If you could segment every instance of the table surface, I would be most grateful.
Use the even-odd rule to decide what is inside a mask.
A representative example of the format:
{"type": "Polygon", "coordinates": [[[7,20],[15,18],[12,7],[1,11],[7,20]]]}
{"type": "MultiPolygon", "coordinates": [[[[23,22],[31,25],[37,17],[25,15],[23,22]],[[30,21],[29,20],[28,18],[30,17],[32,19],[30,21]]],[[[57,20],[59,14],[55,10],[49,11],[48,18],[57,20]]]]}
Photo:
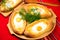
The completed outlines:
{"type": "MultiPolygon", "coordinates": [[[[11,35],[7,27],[8,19],[9,21],[9,15],[8,17],[4,17],[1,13],[0,16],[0,40],[22,40],[13,35],[11,35]]],[[[47,7],[52,9],[57,16],[57,19],[60,23],[60,6],[55,7],[51,6],[47,6],[47,7]]],[[[56,27],[53,32],[52,32],[57,40],[60,40],[60,27],[57,22],[56,27]]],[[[58,4],[60,5],[59,1],[57,0],[43,0],[41,1],[46,2],[58,4]]],[[[51,35],[52,40],[54,40],[52,36],[51,35]]],[[[39,1],[41,0],[37,0],[39,1]]]]}

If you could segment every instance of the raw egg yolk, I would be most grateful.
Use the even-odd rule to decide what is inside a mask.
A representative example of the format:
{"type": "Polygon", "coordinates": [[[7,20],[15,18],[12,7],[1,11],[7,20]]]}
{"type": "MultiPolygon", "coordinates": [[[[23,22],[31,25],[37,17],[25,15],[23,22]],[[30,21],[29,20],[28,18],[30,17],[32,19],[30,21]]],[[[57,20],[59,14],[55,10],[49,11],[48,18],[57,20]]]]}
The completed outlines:
{"type": "Polygon", "coordinates": [[[21,21],[21,18],[16,18],[16,21],[19,22],[21,21]]]}
{"type": "Polygon", "coordinates": [[[42,27],[38,26],[37,29],[38,31],[42,30],[42,27]]]}

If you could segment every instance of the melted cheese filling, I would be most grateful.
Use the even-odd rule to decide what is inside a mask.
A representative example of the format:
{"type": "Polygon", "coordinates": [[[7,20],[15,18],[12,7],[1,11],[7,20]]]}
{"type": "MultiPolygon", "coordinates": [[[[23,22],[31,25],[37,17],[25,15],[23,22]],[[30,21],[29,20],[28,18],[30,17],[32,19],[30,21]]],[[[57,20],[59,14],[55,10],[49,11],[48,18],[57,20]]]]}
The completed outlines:
{"type": "Polygon", "coordinates": [[[24,25],[24,20],[20,19],[23,17],[18,14],[16,14],[14,18],[14,25],[18,28],[19,27],[23,27],[24,25]]]}
{"type": "Polygon", "coordinates": [[[40,14],[44,14],[45,12],[46,11],[42,8],[40,8],[36,11],[40,12],[40,14]]]}
{"type": "Polygon", "coordinates": [[[8,0],[5,5],[9,8],[12,7],[13,7],[20,2],[22,1],[20,0],[8,0]]]}
{"type": "Polygon", "coordinates": [[[31,31],[34,33],[38,33],[43,31],[47,28],[47,24],[43,22],[41,22],[33,26],[31,31]],[[37,29],[38,28],[40,29],[37,29]]]}

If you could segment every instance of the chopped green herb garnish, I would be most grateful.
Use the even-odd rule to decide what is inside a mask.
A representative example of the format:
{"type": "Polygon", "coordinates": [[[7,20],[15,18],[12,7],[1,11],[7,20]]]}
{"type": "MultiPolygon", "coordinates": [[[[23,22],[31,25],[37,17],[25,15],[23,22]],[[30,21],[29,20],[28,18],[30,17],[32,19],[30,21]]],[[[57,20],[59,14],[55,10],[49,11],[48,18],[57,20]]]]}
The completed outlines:
{"type": "Polygon", "coordinates": [[[31,8],[31,11],[35,12],[34,11],[38,9],[36,8],[31,8]]]}
{"type": "Polygon", "coordinates": [[[9,8],[9,11],[13,10],[15,8],[9,8]]]}
{"type": "MultiPolygon", "coordinates": [[[[24,20],[28,21],[30,23],[34,22],[36,20],[40,19],[40,13],[38,12],[33,15],[28,11],[27,13],[25,10],[26,9],[21,9],[19,13],[21,14],[19,15],[22,15],[24,20]]],[[[33,9],[32,9],[33,11],[35,10],[33,9]]]]}
{"type": "Polygon", "coordinates": [[[36,20],[40,19],[40,15],[39,14],[37,15],[32,15],[29,13],[28,12],[25,16],[25,20],[29,22],[30,23],[34,22],[36,20]]]}
{"type": "Polygon", "coordinates": [[[6,3],[6,0],[2,0],[1,2],[2,4],[6,3]]]}
{"type": "Polygon", "coordinates": [[[25,9],[21,8],[20,12],[19,13],[24,16],[26,12],[25,9]]]}
{"type": "Polygon", "coordinates": [[[25,9],[21,8],[19,12],[19,13],[22,17],[22,19],[25,19],[25,13],[26,13],[25,9]]]}

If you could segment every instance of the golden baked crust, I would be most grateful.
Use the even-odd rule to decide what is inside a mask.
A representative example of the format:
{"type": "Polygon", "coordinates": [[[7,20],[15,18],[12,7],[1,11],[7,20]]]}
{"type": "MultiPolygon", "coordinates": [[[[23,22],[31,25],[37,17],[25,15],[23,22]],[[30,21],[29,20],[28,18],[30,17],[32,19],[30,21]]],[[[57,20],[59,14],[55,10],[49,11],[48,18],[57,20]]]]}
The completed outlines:
{"type": "Polygon", "coordinates": [[[36,38],[42,35],[47,32],[51,31],[51,29],[52,29],[54,25],[53,22],[47,19],[41,19],[39,20],[38,20],[28,25],[27,26],[25,30],[24,34],[30,37],[36,37],[36,38]]]}
{"type": "Polygon", "coordinates": [[[27,22],[18,16],[20,16],[18,12],[17,11],[13,12],[13,13],[10,18],[10,24],[15,33],[19,34],[23,34],[23,33],[25,29],[26,23],[27,22]],[[18,18],[18,19],[17,20],[17,18],[18,18]],[[16,27],[16,25],[17,25],[17,26],[16,27]]]}
{"type": "Polygon", "coordinates": [[[30,11],[30,9],[34,8],[38,9],[35,11],[40,12],[40,17],[43,18],[48,18],[52,16],[52,14],[48,8],[42,5],[37,4],[33,4],[32,3],[28,4],[25,4],[24,7],[26,11],[30,11]]]}

